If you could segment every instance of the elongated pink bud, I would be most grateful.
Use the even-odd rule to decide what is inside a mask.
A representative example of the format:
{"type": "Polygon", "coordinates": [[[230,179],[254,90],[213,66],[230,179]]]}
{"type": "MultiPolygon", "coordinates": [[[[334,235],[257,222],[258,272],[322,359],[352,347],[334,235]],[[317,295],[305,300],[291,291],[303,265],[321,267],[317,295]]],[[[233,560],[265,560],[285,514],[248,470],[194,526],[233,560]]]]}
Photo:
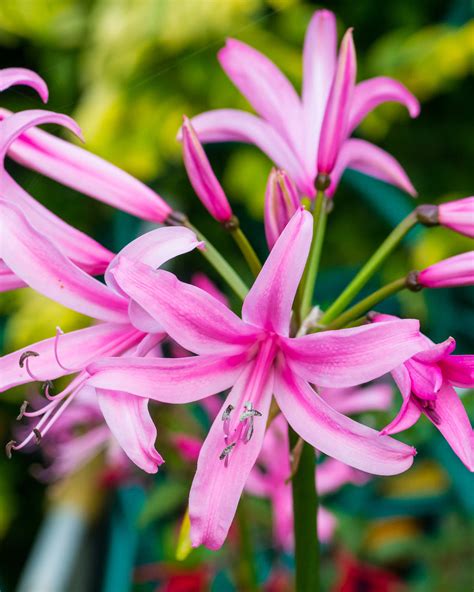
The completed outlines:
{"type": "Polygon", "coordinates": [[[183,141],[183,154],[184,162],[190,182],[199,198],[205,207],[214,218],[218,221],[224,223],[229,221],[233,215],[230,205],[224,192],[213,171],[203,148],[188,118],[184,116],[184,122],[182,127],[183,141]]]}
{"type": "Polygon", "coordinates": [[[447,259],[439,262],[419,272],[416,279],[419,285],[423,287],[434,288],[474,285],[474,251],[470,251],[447,259]]]}
{"type": "Polygon", "coordinates": [[[440,205],[438,209],[438,216],[440,224],[468,237],[474,238],[474,197],[467,197],[467,198],[459,200],[447,202],[440,205]]]}
{"type": "Polygon", "coordinates": [[[330,174],[335,166],[339,151],[348,134],[350,109],[356,78],[356,57],[351,28],[346,33],[341,43],[336,72],[332,85],[322,124],[317,166],[318,174],[330,174]]]}
{"type": "Polygon", "coordinates": [[[265,233],[269,249],[271,249],[293,215],[301,205],[295,185],[285,171],[276,169],[272,169],[267,184],[265,196],[264,219],[265,233]]]}

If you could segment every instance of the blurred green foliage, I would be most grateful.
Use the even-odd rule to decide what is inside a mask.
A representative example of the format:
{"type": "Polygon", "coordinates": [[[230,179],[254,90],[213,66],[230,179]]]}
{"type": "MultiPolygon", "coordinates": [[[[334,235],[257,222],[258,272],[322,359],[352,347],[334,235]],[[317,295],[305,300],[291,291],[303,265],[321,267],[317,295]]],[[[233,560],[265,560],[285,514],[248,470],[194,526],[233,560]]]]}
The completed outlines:
{"type": "MultiPolygon", "coordinates": [[[[235,258],[230,241],[221,239],[218,226],[209,219],[187,183],[176,135],[182,116],[220,107],[250,108],[220,69],[215,53],[230,35],[246,41],[271,57],[299,89],[301,82],[301,49],[307,22],[318,4],[289,0],[4,0],[0,4],[0,66],[32,67],[47,80],[51,95],[48,108],[73,115],[83,128],[87,147],[144,180],[178,208],[188,212],[231,258],[235,258]]],[[[474,145],[472,113],[474,54],[474,17],[470,0],[399,0],[392,2],[334,0],[325,6],[337,12],[339,31],[354,25],[360,79],[376,75],[390,75],[404,82],[422,101],[422,115],[413,122],[399,105],[384,105],[368,117],[357,133],[374,141],[399,159],[413,180],[422,201],[436,202],[472,194],[474,145]]],[[[361,556],[394,569],[408,578],[412,592],[465,591],[470,562],[465,549],[469,536],[463,517],[474,512],[466,501],[472,483],[428,422],[421,422],[403,438],[420,447],[419,464],[404,476],[345,490],[327,502],[340,516],[340,540],[361,556]]],[[[317,292],[323,306],[333,298],[398,220],[412,207],[412,199],[378,182],[350,172],[344,176],[331,217],[317,292]]],[[[6,550],[0,556],[0,588],[12,590],[42,515],[44,489],[28,476],[29,456],[18,455],[12,463],[0,458],[0,535],[6,550]]],[[[109,559],[141,549],[141,559],[172,561],[176,508],[183,504],[183,485],[158,480],[139,517],[131,511],[131,527],[125,511],[112,529],[115,543],[109,546],[109,559]],[[129,530],[137,529],[141,542],[130,541],[129,530]]],[[[237,145],[213,145],[206,150],[253,243],[264,257],[265,245],[261,223],[264,189],[271,164],[255,147],[237,145]]],[[[78,195],[15,165],[9,165],[15,177],[40,201],[111,248],[117,249],[146,228],[133,218],[78,195]]],[[[83,325],[84,319],[26,290],[0,296],[0,336],[6,352],[51,334],[58,323],[66,331],[83,325]]],[[[440,340],[451,334],[458,339],[460,352],[472,350],[472,290],[442,291],[390,299],[385,310],[419,316],[432,337],[440,340]]],[[[411,234],[403,248],[386,264],[375,284],[471,247],[469,241],[442,229],[411,234]]],[[[266,534],[270,525],[269,508],[257,502],[255,530],[262,574],[267,573],[275,557],[266,534]]],[[[15,110],[41,107],[31,91],[16,87],[1,96],[2,106],[15,110]]],[[[21,388],[0,410],[0,434],[6,442],[24,392],[21,388]]],[[[196,259],[191,254],[177,264],[186,277],[196,259]]],[[[167,431],[178,420],[167,414],[158,418],[167,431]]],[[[212,561],[221,570],[225,556],[220,552],[212,561]]],[[[182,471],[183,484],[189,482],[192,467],[182,471]]],[[[134,493],[125,492],[115,500],[118,505],[134,493]]],[[[376,425],[382,426],[388,417],[378,417],[376,425]]]]}

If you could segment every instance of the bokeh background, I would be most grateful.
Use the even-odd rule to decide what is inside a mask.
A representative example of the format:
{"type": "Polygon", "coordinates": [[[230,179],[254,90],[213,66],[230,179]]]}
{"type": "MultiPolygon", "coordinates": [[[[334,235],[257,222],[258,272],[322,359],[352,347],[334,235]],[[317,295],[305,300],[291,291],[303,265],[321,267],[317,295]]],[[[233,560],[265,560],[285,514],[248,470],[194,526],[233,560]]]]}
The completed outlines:
{"type": "MultiPolygon", "coordinates": [[[[34,69],[46,79],[50,89],[49,109],[75,116],[83,130],[87,148],[129,171],[153,187],[178,210],[186,211],[239,267],[233,248],[193,195],[182,166],[180,146],[175,138],[182,116],[220,107],[249,108],[217,64],[216,53],[229,35],[254,45],[275,61],[299,89],[301,82],[301,51],[306,25],[318,4],[289,0],[4,0],[0,4],[0,67],[21,66],[34,69]]],[[[175,561],[176,534],[185,506],[193,468],[165,446],[166,467],[152,480],[139,475],[115,488],[99,477],[101,458],[65,484],[48,485],[35,479],[35,466],[44,462],[38,449],[0,461],[0,587],[3,592],[13,591],[45,517],[65,499],[74,501],[90,518],[70,591],[234,590],[238,580],[238,553],[232,541],[216,554],[199,549],[182,562],[175,561]]],[[[412,121],[397,104],[380,107],[364,121],[357,133],[385,148],[400,160],[418,189],[421,202],[438,202],[472,194],[474,151],[473,115],[474,17],[470,0],[402,0],[381,2],[337,0],[324,5],[337,13],[340,34],[347,26],[355,26],[359,79],[377,75],[391,75],[406,84],[422,101],[422,116],[412,121]]],[[[399,477],[376,479],[361,487],[348,486],[324,501],[340,519],[334,543],[324,548],[324,589],[462,592],[472,589],[474,489],[471,476],[425,418],[401,438],[419,448],[414,467],[399,477]],[[350,571],[351,587],[341,588],[341,582],[350,571]],[[369,575],[378,587],[368,587],[369,575]]],[[[413,207],[411,198],[382,183],[349,171],[344,176],[331,217],[317,290],[318,303],[324,307],[333,299],[392,227],[413,207]]],[[[116,251],[147,228],[143,223],[9,162],[8,168],[28,191],[62,217],[116,251]]],[[[262,256],[266,256],[262,222],[263,194],[271,163],[254,147],[228,144],[207,146],[208,155],[250,238],[262,256]]],[[[470,288],[402,295],[386,303],[386,312],[418,316],[431,339],[457,338],[459,354],[473,352],[474,313],[470,288]]],[[[85,320],[26,289],[0,296],[0,348],[6,352],[50,335],[57,324],[65,331],[84,325],[85,320]]],[[[473,247],[468,240],[442,229],[413,231],[367,290],[412,270],[473,247]]],[[[270,536],[270,508],[263,500],[247,499],[261,582],[277,576],[273,590],[282,590],[293,559],[275,549],[270,536]]],[[[204,434],[206,419],[195,412],[159,408],[160,435],[164,437],[180,425],[204,434]]],[[[31,389],[18,389],[3,396],[0,407],[0,440],[9,441],[21,401],[31,394],[31,389]]],[[[1,105],[10,109],[41,108],[38,98],[27,89],[17,87],[1,95],[1,105]]],[[[395,397],[392,411],[360,418],[374,427],[382,427],[393,415],[401,399],[395,397]]],[[[187,279],[198,260],[189,255],[175,269],[187,279]]],[[[473,411],[472,394],[464,394],[465,404],[473,411]]]]}

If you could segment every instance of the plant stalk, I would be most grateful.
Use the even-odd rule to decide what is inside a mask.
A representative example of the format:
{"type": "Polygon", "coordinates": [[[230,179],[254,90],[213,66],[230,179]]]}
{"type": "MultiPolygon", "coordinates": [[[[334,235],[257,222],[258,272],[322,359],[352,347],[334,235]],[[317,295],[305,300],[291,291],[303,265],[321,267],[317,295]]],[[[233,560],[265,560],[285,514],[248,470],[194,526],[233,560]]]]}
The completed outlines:
{"type": "Polygon", "coordinates": [[[246,498],[242,496],[239,503],[237,511],[237,518],[239,529],[239,548],[240,554],[238,578],[239,576],[239,589],[246,590],[250,592],[259,592],[257,572],[255,562],[255,558],[252,546],[252,540],[247,518],[246,505],[246,498]]]}
{"type": "Polygon", "coordinates": [[[237,228],[232,228],[230,232],[233,238],[243,255],[254,277],[257,277],[261,270],[262,265],[256,253],[240,226],[235,227],[237,228]]]}
{"type": "Polygon", "coordinates": [[[321,324],[329,324],[339,316],[377,271],[385,260],[393,251],[410,230],[416,225],[417,221],[416,213],[412,212],[394,229],[361,269],[355,277],[324,314],[321,319],[321,324]]]}
{"type": "MultiPolygon", "coordinates": [[[[318,501],[315,476],[316,472],[314,448],[309,444],[304,442],[297,470],[292,479],[293,509],[295,548],[295,566],[296,576],[295,589],[299,592],[320,592],[320,561],[319,542],[317,534],[317,523],[318,501]]],[[[290,426],[289,429],[290,452],[297,444],[299,436],[290,426]]]]}
{"type": "Polygon", "coordinates": [[[382,301],[405,288],[406,288],[406,278],[404,277],[390,283],[371,294],[356,304],[334,320],[333,322],[324,327],[324,330],[328,330],[339,329],[345,327],[369,311],[382,301]]]}

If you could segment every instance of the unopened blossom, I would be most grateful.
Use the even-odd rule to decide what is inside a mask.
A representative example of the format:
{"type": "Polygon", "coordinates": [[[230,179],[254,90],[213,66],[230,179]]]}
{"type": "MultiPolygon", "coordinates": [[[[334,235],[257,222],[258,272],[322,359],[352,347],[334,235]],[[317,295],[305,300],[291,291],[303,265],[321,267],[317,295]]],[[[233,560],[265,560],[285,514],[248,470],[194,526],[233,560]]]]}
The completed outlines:
{"type": "MultiPolygon", "coordinates": [[[[417,354],[392,371],[392,375],[399,388],[403,398],[403,404],[397,416],[381,433],[386,434],[394,434],[407,429],[416,423],[422,414],[426,415],[431,422],[437,427],[457,455],[470,470],[474,472],[473,432],[466,411],[453,387],[474,388],[474,355],[451,355],[457,345],[452,336],[440,344],[435,344],[425,336],[426,349],[417,354]]],[[[376,314],[370,316],[373,323],[386,322],[397,318],[388,315],[376,314]]]]}
{"type": "Polygon", "coordinates": [[[188,118],[186,116],[182,127],[183,139],[183,153],[184,163],[187,171],[188,177],[197,195],[210,214],[218,221],[222,223],[229,222],[233,214],[227,198],[219,182],[216,177],[203,148],[188,118]]]}
{"type": "Polygon", "coordinates": [[[439,288],[474,285],[474,250],[449,258],[432,265],[419,272],[411,272],[408,279],[408,285],[411,289],[430,288],[439,288]]]}
{"type": "Polygon", "coordinates": [[[337,56],[337,36],[335,15],[327,10],[317,10],[308,27],[304,44],[302,96],[300,98],[286,77],[267,57],[241,41],[229,39],[218,55],[221,65],[231,80],[259,115],[233,109],[221,109],[203,113],[193,118],[192,123],[202,142],[238,141],[256,145],[279,167],[285,169],[295,182],[301,194],[311,197],[315,197],[315,183],[318,173],[331,174],[331,183],[327,194],[332,195],[345,168],[349,167],[393,184],[413,195],[415,190],[400,164],[389,154],[371,143],[358,139],[351,139],[350,135],[368,113],[382,103],[389,101],[399,102],[406,106],[411,116],[416,117],[419,112],[419,102],[399,81],[384,77],[376,77],[355,85],[356,61],[351,29],[346,33],[337,56]]]}
{"type": "Polygon", "coordinates": [[[402,472],[412,464],[415,449],[383,436],[335,411],[316,392],[310,385],[347,387],[370,381],[394,368],[420,350],[419,323],[414,320],[367,325],[351,329],[323,332],[296,338],[289,337],[291,308],[306,262],[312,237],[312,215],[302,209],[297,211],[279,238],[245,300],[240,318],[212,296],[195,287],[179,281],[174,275],[121,257],[112,272],[118,285],[139,306],[158,322],[173,340],[189,351],[198,355],[176,359],[104,359],[88,365],[90,384],[101,389],[120,389],[128,393],[166,403],[186,403],[199,400],[232,387],[202,447],[190,495],[191,540],[194,546],[203,544],[213,549],[219,548],[225,539],[248,476],[260,452],[273,393],[280,409],[294,430],[305,440],[326,454],[367,472],[386,475],[402,472]]]}
{"type": "MultiPolygon", "coordinates": [[[[24,282],[38,292],[69,308],[94,319],[96,323],[91,327],[63,334],[57,327],[55,337],[35,343],[0,358],[0,392],[18,385],[36,381],[44,382],[44,392],[47,402],[43,408],[33,411],[23,410],[22,416],[39,418],[34,428],[22,442],[10,442],[6,452],[23,448],[35,439],[39,440],[46,435],[56,421],[87,385],[88,374],[85,369],[89,363],[104,356],[135,356],[142,357],[153,354],[155,346],[165,337],[162,327],[144,311],[132,303],[115,284],[111,272],[118,261],[114,258],[105,273],[106,285],[87,274],[67,258],[55,245],[32,226],[17,206],[0,199],[0,256],[9,268],[24,282]],[[74,377],[69,385],[60,393],[51,395],[52,380],[67,375],[74,377]]],[[[148,399],[133,397],[119,388],[113,391],[96,389],[99,406],[110,429],[127,454],[139,467],[148,472],[155,472],[163,460],[154,448],[156,429],[148,412],[148,399]]],[[[158,267],[174,256],[190,251],[199,244],[193,232],[184,228],[175,227],[155,230],[129,244],[122,252],[131,260],[138,258],[146,264],[158,267]]]]}
{"type": "Polygon", "coordinates": [[[269,249],[271,249],[291,218],[300,206],[300,200],[295,185],[285,171],[276,169],[272,169],[268,180],[265,194],[264,211],[264,225],[267,242],[269,249]]]}
{"type": "Polygon", "coordinates": [[[438,218],[440,224],[468,237],[474,238],[474,197],[469,197],[462,199],[443,203],[438,206],[438,218]]]}

